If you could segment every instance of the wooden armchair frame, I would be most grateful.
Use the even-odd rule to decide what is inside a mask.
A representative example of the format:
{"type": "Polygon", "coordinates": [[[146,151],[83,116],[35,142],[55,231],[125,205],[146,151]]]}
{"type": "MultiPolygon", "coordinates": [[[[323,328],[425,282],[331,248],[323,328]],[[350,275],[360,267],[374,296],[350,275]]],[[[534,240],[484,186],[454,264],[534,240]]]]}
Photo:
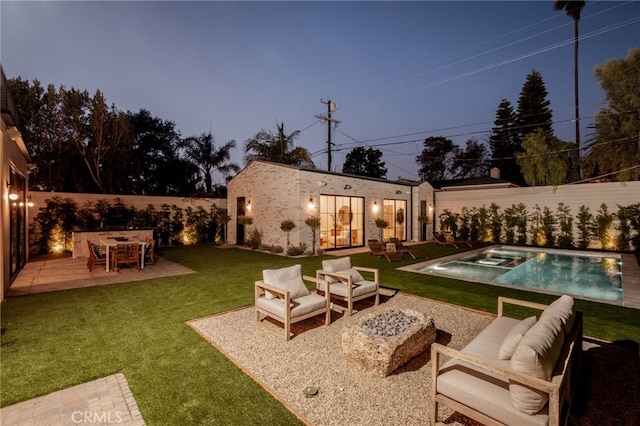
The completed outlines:
{"type": "MultiPolygon", "coordinates": [[[[331,316],[329,292],[324,295],[325,303],[325,307],[297,316],[292,316],[292,311],[301,304],[295,301],[309,296],[304,296],[300,298],[291,300],[290,292],[274,286],[266,284],[261,280],[255,282],[255,320],[262,325],[262,322],[267,316],[283,323],[285,341],[291,339],[291,324],[325,313],[325,325],[329,325],[331,321],[331,316]],[[258,299],[262,297],[266,291],[276,294],[283,302],[284,306],[289,306],[289,309],[284,309],[284,315],[280,315],[276,312],[268,310],[263,307],[258,306],[258,299]],[[261,319],[261,315],[265,317],[261,319]]],[[[326,281],[303,275],[302,280],[316,283],[316,288],[320,282],[330,286],[326,281]]],[[[272,329],[265,327],[266,330],[275,334],[272,329]]],[[[311,292],[320,298],[322,295],[311,292]]]]}
{"type": "Polygon", "coordinates": [[[364,272],[373,273],[373,281],[375,284],[375,291],[356,296],[353,295],[353,289],[359,285],[354,283],[351,275],[338,272],[332,272],[324,270],[316,270],[316,277],[317,279],[326,281],[326,277],[332,277],[341,281],[347,286],[348,292],[346,297],[332,292],[329,286],[327,291],[331,298],[347,302],[347,314],[351,317],[353,310],[354,302],[371,297],[375,297],[375,306],[379,305],[379,270],[375,268],[352,266],[352,268],[360,272],[364,272]]]}
{"type": "Polygon", "coordinates": [[[111,260],[113,269],[117,272],[119,271],[119,265],[127,264],[128,265],[136,265],[138,270],[142,269],[141,268],[140,257],[140,243],[128,243],[126,244],[117,244],[115,250],[111,254],[111,260]]]}
{"type": "Polygon", "coordinates": [[[93,271],[94,266],[98,265],[102,265],[106,266],[106,254],[104,250],[98,245],[87,240],[89,255],[87,266],[90,272],[94,272],[93,271]]]}

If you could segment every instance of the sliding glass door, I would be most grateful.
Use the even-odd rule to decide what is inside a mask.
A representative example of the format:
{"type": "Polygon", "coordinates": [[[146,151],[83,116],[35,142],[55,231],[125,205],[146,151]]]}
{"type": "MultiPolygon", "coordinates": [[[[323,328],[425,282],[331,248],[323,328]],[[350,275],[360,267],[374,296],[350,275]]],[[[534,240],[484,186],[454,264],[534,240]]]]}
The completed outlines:
{"type": "Polygon", "coordinates": [[[321,221],[320,232],[320,248],[325,249],[331,249],[364,246],[364,197],[358,197],[341,196],[329,195],[320,195],[320,217],[321,221]]]}
{"type": "Polygon", "coordinates": [[[406,239],[406,227],[407,219],[406,214],[407,210],[406,208],[407,204],[406,200],[401,200],[385,199],[383,205],[383,218],[388,223],[387,227],[383,229],[383,239],[386,240],[390,238],[397,238],[402,241],[406,239]]]}

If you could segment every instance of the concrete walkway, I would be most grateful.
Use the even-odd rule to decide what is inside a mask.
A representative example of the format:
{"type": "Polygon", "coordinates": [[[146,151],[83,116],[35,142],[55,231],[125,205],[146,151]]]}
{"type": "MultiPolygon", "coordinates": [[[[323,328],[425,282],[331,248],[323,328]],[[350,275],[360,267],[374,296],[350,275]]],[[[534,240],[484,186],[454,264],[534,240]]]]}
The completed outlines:
{"type": "Polygon", "coordinates": [[[159,258],[154,265],[147,265],[139,271],[135,268],[122,268],[117,272],[113,271],[107,272],[104,266],[96,266],[91,273],[87,266],[87,259],[74,259],[69,255],[64,256],[46,257],[42,260],[29,261],[19,273],[6,294],[8,297],[47,292],[128,282],[193,273],[195,271],[164,258],[159,258]]]}
{"type": "Polygon", "coordinates": [[[75,386],[0,409],[0,423],[4,426],[34,426],[38,425],[57,426],[86,425],[102,425],[115,424],[133,426],[144,426],[145,422],[133,397],[124,374],[119,373],[75,386]]]}

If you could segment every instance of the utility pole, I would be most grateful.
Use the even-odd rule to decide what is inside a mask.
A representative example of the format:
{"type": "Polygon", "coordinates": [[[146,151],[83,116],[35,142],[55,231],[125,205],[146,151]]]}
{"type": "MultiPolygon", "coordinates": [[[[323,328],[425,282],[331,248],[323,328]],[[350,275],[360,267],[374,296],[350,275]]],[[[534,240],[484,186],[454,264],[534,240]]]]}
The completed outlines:
{"type": "Polygon", "coordinates": [[[321,115],[319,114],[314,116],[317,118],[324,121],[327,121],[328,131],[327,141],[328,145],[327,153],[328,155],[328,171],[331,171],[332,160],[331,149],[332,144],[331,139],[331,123],[339,124],[341,121],[333,119],[332,120],[331,113],[336,110],[335,103],[330,100],[324,101],[322,98],[320,102],[327,105],[327,116],[321,115]]]}

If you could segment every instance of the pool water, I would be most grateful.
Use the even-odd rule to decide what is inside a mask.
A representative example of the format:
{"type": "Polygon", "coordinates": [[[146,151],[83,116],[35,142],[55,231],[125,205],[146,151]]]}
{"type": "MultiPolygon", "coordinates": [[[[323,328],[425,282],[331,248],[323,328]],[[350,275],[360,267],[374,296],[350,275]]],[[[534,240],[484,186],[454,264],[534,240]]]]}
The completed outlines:
{"type": "Polygon", "coordinates": [[[563,294],[570,294],[574,296],[611,302],[622,302],[623,293],[620,260],[618,255],[606,253],[574,252],[567,252],[552,250],[523,249],[513,247],[504,246],[485,250],[479,253],[464,255],[457,259],[425,267],[419,270],[424,273],[466,280],[487,282],[502,285],[506,285],[547,292],[563,294]]]}

